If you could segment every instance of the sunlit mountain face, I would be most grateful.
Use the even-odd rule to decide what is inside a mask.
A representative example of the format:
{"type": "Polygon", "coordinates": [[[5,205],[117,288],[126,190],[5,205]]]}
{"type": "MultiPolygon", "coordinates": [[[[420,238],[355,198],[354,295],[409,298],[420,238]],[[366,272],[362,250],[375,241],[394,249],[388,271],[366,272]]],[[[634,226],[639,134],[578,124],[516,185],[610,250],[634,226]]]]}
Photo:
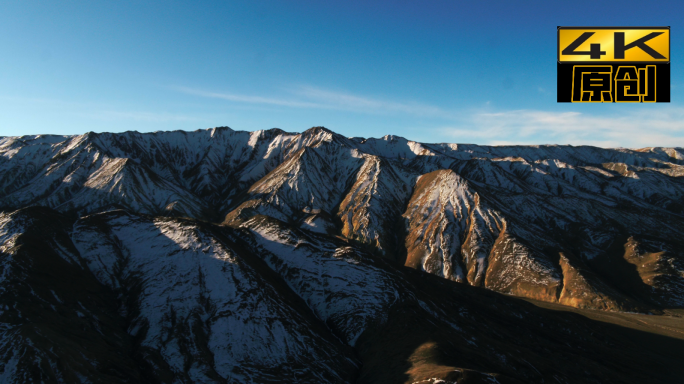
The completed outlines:
{"type": "Polygon", "coordinates": [[[467,144],[424,144],[389,135],[380,139],[348,138],[319,126],[298,134],[277,130],[242,132],[223,127],[192,132],[109,133],[68,136],[43,135],[0,138],[0,382],[141,383],[674,383],[684,376],[684,176],[683,148],[606,149],[584,146],[482,146],[467,144]]]}

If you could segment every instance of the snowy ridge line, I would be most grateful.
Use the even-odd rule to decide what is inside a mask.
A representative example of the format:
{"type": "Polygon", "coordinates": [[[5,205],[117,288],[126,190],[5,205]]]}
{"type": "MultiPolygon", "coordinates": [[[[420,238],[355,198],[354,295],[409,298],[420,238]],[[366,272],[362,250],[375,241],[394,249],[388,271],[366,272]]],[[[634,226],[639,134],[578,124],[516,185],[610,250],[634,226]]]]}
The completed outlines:
{"type": "Polygon", "coordinates": [[[0,138],[0,209],[8,212],[28,206],[47,206],[75,219],[94,213],[122,209],[132,213],[164,217],[185,217],[238,226],[261,214],[292,226],[364,244],[387,259],[448,279],[509,294],[576,306],[622,311],[657,311],[684,303],[684,245],[679,238],[684,228],[684,151],[680,148],[608,149],[585,146],[537,145],[533,146],[482,146],[471,144],[425,144],[390,135],[379,138],[348,138],[318,126],[301,133],[290,133],[275,129],[247,132],[218,127],[207,130],[142,133],[88,133],[76,136],[41,135],[0,138]]]}

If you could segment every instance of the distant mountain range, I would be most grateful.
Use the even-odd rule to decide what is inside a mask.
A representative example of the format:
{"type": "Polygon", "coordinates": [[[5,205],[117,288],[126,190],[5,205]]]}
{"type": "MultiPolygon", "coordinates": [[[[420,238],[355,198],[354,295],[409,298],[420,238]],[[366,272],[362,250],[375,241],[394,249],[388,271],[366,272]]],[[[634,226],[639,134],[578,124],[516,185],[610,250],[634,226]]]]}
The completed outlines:
{"type": "Polygon", "coordinates": [[[673,316],[684,302],[684,148],[607,149],[585,146],[490,146],[420,143],[389,135],[379,139],[348,138],[318,126],[299,134],[278,130],[243,132],[224,127],[192,132],[108,133],[73,136],[42,135],[0,138],[0,371],[0,382],[133,383],[570,383],[677,382],[683,375],[684,343],[528,303],[513,296],[589,310],[673,316]]]}

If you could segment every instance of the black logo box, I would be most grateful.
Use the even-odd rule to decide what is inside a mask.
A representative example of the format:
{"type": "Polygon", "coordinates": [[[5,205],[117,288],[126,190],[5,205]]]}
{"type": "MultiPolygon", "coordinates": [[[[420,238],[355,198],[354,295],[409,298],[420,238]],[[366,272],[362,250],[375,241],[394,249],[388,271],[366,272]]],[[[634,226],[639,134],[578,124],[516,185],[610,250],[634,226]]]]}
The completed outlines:
{"type": "MultiPolygon", "coordinates": [[[[611,65],[613,81],[618,67],[623,66],[633,66],[637,68],[646,68],[647,65],[656,65],[656,102],[670,102],[670,64],[660,63],[639,64],[626,62],[616,63],[597,62],[595,63],[579,63],[565,64],[557,63],[557,102],[572,102],[573,68],[576,65],[598,65],[602,66],[611,65]]],[[[615,87],[613,84],[612,100],[615,100],[615,87]]]]}

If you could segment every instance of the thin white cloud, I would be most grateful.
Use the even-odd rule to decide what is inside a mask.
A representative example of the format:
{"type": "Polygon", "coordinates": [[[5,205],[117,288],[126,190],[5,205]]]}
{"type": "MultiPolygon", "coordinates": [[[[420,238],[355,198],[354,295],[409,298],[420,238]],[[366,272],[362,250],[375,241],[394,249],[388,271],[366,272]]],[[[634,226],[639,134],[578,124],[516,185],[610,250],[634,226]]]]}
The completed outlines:
{"type": "Polygon", "coordinates": [[[459,142],[471,142],[496,145],[511,144],[556,144],[593,145],[603,147],[617,147],[638,148],[658,146],[684,147],[684,108],[669,108],[657,110],[640,110],[616,117],[597,116],[575,112],[553,112],[534,110],[516,110],[491,113],[474,113],[466,123],[467,129],[462,126],[444,128],[439,130],[459,142]]]}
{"type": "Polygon", "coordinates": [[[281,106],[301,108],[328,108],[327,106],[319,103],[284,99],[245,95],[226,93],[212,92],[201,90],[184,87],[173,87],[177,90],[189,94],[203,97],[220,99],[237,102],[255,104],[261,104],[281,106]]]}
{"type": "Polygon", "coordinates": [[[361,96],[343,92],[337,92],[309,86],[300,86],[289,91],[293,95],[288,98],[277,98],[229,93],[214,92],[184,87],[172,87],[181,92],[193,95],[243,103],[269,105],[302,108],[341,110],[359,113],[368,113],[372,114],[385,113],[398,113],[418,116],[453,119],[455,115],[451,112],[438,107],[419,103],[406,103],[361,96]]]}

